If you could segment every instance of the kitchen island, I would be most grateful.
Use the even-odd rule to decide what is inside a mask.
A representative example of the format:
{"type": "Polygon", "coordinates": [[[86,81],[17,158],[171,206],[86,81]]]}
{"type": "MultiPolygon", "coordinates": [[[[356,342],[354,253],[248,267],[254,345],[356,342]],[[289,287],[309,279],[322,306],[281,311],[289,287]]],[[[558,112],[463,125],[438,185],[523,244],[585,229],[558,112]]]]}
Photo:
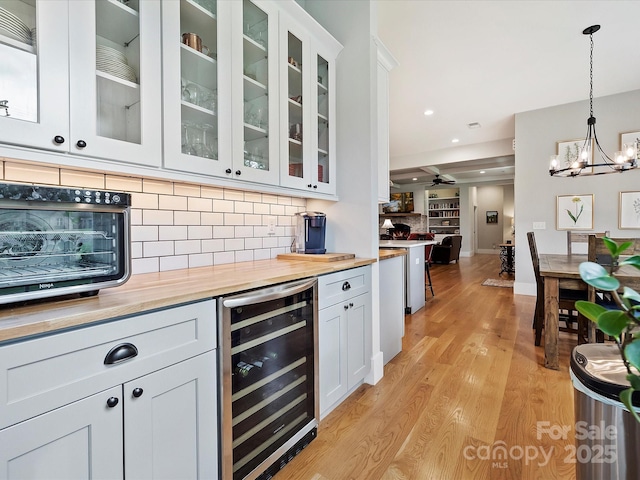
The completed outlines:
{"type": "Polygon", "coordinates": [[[379,245],[381,249],[391,248],[396,249],[407,249],[408,253],[405,258],[405,313],[410,314],[414,313],[425,306],[425,245],[435,245],[437,242],[433,240],[390,240],[388,241],[381,241],[379,245]]]}

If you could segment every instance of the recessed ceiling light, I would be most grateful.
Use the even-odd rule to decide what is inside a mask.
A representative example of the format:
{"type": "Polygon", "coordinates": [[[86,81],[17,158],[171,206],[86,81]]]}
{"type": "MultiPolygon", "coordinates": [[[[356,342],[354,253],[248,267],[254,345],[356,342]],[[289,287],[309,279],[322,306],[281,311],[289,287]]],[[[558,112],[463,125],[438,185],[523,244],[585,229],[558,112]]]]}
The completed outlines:
{"type": "Polygon", "coordinates": [[[483,174],[486,172],[483,170],[478,173],[483,174]]]}
{"type": "Polygon", "coordinates": [[[424,115],[426,116],[430,116],[434,114],[434,111],[430,109],[428,109],[424,111],[424,115]]]}
{"type": "Polygon", "coordinates": [[[417,181],[418,180],[415,176],[414,178],[413,176],[412,181],[417,181]]]}
{"type": "Polygon", "coordinates": [[[454,143],[458,143],[459,141],[459,139],[457,138],[453,138],[451,142],[454,143]]]}

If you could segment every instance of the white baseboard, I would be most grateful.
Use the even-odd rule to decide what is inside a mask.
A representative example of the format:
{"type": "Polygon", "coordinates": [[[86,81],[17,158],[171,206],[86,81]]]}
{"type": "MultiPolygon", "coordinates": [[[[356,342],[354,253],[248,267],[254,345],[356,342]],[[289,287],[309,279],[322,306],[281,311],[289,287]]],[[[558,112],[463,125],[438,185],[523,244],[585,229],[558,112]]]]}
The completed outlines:
{"type": "Polygon", "coordinates": [[[371,385],[374,385],[380,381],[384,374],[383,352],[379,352],[372,356],[371,363],[371,369],[369,373],[365,378],[365,382],[371,385]]]}
{"type": "Polygon", "coordinates": [[[500,249],[479,249],[478,248],[477,253],[482,254],[494,254],[498,255],[500,253],[500,249]]]}

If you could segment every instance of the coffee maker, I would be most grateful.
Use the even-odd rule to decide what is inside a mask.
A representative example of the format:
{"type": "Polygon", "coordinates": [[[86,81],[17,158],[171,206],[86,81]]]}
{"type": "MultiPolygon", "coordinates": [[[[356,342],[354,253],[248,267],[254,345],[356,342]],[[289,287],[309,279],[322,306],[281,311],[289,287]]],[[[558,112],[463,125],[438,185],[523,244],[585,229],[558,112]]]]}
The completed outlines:
{"type": "Polygon", "coordinates": [[[295,253],[312,254],[322,254],[326,253],[325,244],[326,216],[324,213],[306,211],[308,212],[300,212],[296,213],[296,222],[295,253]]]}

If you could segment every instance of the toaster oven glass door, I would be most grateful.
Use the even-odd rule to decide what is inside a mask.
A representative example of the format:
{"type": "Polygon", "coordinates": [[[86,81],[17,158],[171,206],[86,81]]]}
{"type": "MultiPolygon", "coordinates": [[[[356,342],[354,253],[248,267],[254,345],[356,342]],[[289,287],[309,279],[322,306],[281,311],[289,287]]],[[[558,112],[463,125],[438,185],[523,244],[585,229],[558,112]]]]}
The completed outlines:
{"type": "Polygon", "coordinates": [[[3,294],[32,291],[44,288],[57,288],[113,281],[128,276],[128,209],[76,209],[72,210],[40,209],[4,209],[0,210],[0,289],[3,294]]]}

